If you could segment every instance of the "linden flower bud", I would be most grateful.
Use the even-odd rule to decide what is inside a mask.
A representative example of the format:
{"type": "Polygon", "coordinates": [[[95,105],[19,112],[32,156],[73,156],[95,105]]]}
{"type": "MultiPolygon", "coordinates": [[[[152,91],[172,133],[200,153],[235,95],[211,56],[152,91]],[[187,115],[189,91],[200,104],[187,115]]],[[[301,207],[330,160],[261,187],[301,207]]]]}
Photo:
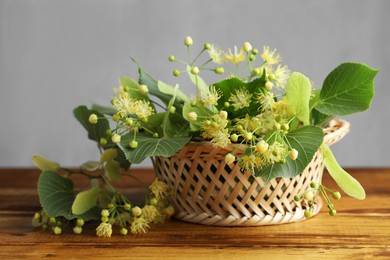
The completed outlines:
{"type": "Polygon", "coordinates": [[[107,143],[107,139],[102,137],[101,139],[100,137],[100,144],[102,145],[106,145],[107,143]]]}
{"type": "Polygon", "coordinates": [[[231,141],[236,142],[238,141],[238,135],[236,134],[232,134],[230,137],[231,141]]]}
{"type": "Polygon", "coordinates": [[[176,111],[176,107],[172,106],[169,108],[169,113],[170,113],[174,114],[176,111]]]}
{"type": "Polygon", "coordinates": [[[267,90],[271,90],[273,87],[273,83],[270,81],[266,81],[265,86],[265,87],[267,90]]]}
{"type": "Polygon", "coordinates": [[[246,132],[243,137],[248,141],[252,140],[253,137],[252,133],[248,132],[246,132]]]}
{"type": "Polygon", "coordinates": [[[111,139],[113,143],[119,143],[121,140],[121,136],[119,134],[116,134],[112,135],[111,139]]]}
{"type": "Polygon", "coordinates": [[[208,50],[211,48],[211,44],[209,43],[205,43],[204,46],[205,49],[208,50]]]}
{"type": "Polygon", "coordinates": [[[176,78],[177,77],[180,75],[180,71],[177,69],[176,68],[173,72],[173,74],[176,78]]]}
{"type": "Polygon", "coordinates": [[[112,117],[113,121],[115,122],[119,122],[121,117],[119,114],[114,114],[112,117]]]}
{"type": "Polygon", "coordinates": [[[224,68],[222,67],[218,67],[214,69],[214,72],[217,74],[224,74],[224,68]]]}
{"type": "Polygon", "coordinates": [[[313,212],[309,210],[305,210],[304,215],[306,218],[311,218],[313,216],[313,212]]]}
{"type": "Polygon", "coordinates": [[[258,53],[258,49],[252,49],[252,53],[253,55],[257,55],[258,53]]]}
{"type": "Polygon", "coordinates": [[[171,205],[170,205],[164,209],[164,213],[168,216],[170,217],[174,215],[175,211],[174,207],[171,205]]]}
{"type": "Polygon", "coordinates": [[[124,210],[129,211],[131,210],[131,205],[129,203],[125,203],[123,207],[124,207],[124,210]]]}
{"type": "Polygon", "coordinates": [[[126,125],[131,126],[134,124],[134,120],[130,118],[126,118],[125,121],[126,125]]]}
{"type": "Polygon", "coordinates": [[[73,229],[74,234],[81,234],[83,229],[82,228],[81,226],[75,226],[73,229]]]}
{"type": "Polygon", "coordinates": [[[53,230],[54,234],[59,235],[62,233],[62,228],[57,226],[56,227],[55,226],[53,230]]]}
{"type": "Polygon", "coordinates": [[[230,103],[228,102],[224,102],[224,107],[226,107],[226,108],[230,106],[230,103]]]}
{"type": "Polygon", "coordinates": [[[134,149],[137,148],[138,144],[139,143],[135,140],[133,140],[129,142],[129,144],[130,148],[134,149]]]}
{"type": "Polygon", "coordinates": [[[300,201],[301,197],[299,195],[295,195],[294,197],[294,201],[296,201],[296,202],[300,201]]]}
{"type": "Polygon", "coordinates": [[[338,200],[342,197],[341,196],[340,192],[334,192],[332,195],[333,199],[338,200]]]}
{"type": "Polygon", "coordinates": [[[225,119],[225,121],[228,117],[228,113],[225,111],[221,111],[219,115],[221,119],[225,119]]]}
{"type": "Polygon", "coordinates": [[[137,206],[132,208],[132,212],[133,216],[137,217],[141,215],[142,213],[142,209],[139,207],[137,206]]]}
{"type": "Polygon", "coordinates": [[[246,52],[250,52],[252,49],[252,47],[250,43],[248,42],[244,42],[243,46],[243,50],[246,52]]]}
{"type": "Polygon", "coordinates": [[[124,227],[123,226],[120,230],[120,234],[125,236],[126,235],[128,234],[128,229],[124,227]]]}
{"type": "Polygon", "coordinates": [[[199,68],[197,66],[193,66],[195,67],[192,67],[190,72],[192,73],[190,74],[197,75],[199,74],[199,68]]]}
{"type": "Polygon", "coordinates": [[[171,55],[170,55],[168,59],[170,62],[171,62],[175,61],[175,56],[171,55]]]}
{"type": "Polygon", "coordinates": [[[150,205],[154,205],[153,206],[157,205],[158,201],[156,198],[152,198],[150,201],[150,205]]]}
{"type": "Polygon", "coordinates": [[[312,182],[311,184],[310,182],[310,187],[314,189],[318,189],[319,188],[319,184],[314,182],[312,182]]]}
{"type": "Polygon", "coordinates": [[[98,118],[96,114],[91,114],[89,117],[88,122],[89,120],[89,123],[93,124],[97,124],[98,120],[98,118]]]}
{"type": "Polygon", "coordinates": [[[191,121],[196,121],[197,119],[197,113],[195,112],[192,112],[188,113],[188,120],[191,121]]]}
{"type": "Polygon", "coordinates": [[[76,225],[80,227],[84,226],[85,222],[84,221],[82,218],[78,218],[76,222],[76,225]]]}
{"type": "Polygon", "coordinates": [[[101,212],[101,216],[104,217],[108,217],[110,213],[109,214],[109,210],[105,209],[104,208],[101,212]]]}
{"type": "Polygon", "coordinates": [[[338,212],[334,209],[331,209],[329,212],[330,217],[331,216],[335,216],[337,213],[338,212]]]}
{"type": "Polygon", "coordinates": [[[101,223],[96,229],[96,235],[100,237],[111,237],[112,233],[112,225],[108,223],[101,223]]]}
{"type": "Polygon", "coordinates": [[[187,46],[191,46],[193,43],[193,41],[191,37],[189,36],[187,36],[184,41],[184,44],[187,46]]]}
{"type": "Polygon", "coordinates": [[[257,76],[261,74],[261,72],[259,68],[254,68],[256,69],[253,69],[251,73],[253,74],[251,75],[257,76]]]}
{"type": "Polygon", "coordinates": [[[256,148],[256,149],[260,154],[264,153],[268,150],[269,146],[269,144],[263,140],[261,140],[261,141],[257,143],[256,148]]]}
{"type": "Polygon", "coordinates": [[[288,156],[291,158],[289,159],[296,160],[298,156],[298,151],[295,149],[291,149],[293,150],[289,151],[288,156]]]}
{"type": "Polygon", "coordinates": [[[147,86],[142,84],[142,85],[139,86],[139,89],[140,93],[145,94],[147,94],[149,91],[147,86]]]}
{"type": "Polygon", "coordinates": [[[236,159],[234,155],[230,153],[229,153],[225,156],[225,160],[226,164],[230,164],[234,163],[235,159],[236,159]]]}
{"type": "Polygon", "coordinates": [[[305,200],[312,201],[314,197],[314,192],[313,191],[310,191],[306,192],[306,193],[304,197],[305,200]]]}
{"type": "Polygon", "coordinates": [[[255,60],[255,56],[252,54],[250,55],[248,56],[250,57],[248,57],[250,61],[254,61],[255,60]]]}

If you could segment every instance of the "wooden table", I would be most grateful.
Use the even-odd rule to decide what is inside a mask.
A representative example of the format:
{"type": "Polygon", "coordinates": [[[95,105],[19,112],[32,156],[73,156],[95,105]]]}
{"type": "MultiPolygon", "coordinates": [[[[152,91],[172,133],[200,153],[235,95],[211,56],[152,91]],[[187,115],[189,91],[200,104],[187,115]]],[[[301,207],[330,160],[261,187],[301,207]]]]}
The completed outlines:
{"type": "MultiPolygon", "coordinates": [[[[345,196],[334,204],[339,212],[336,217],[330,217],[325,209],[317,216],[304,222],[274,226],[229,228],[206,226],[186,223],[174,220],[165,224],[154,226],[147,234],[122,236],[116,233],[112,238],[99,238],[95,236],[94,225],[88,223],[82,236],[73,234],[70,229],[59,235],[32,228],[31,223],[32,215],[40,208],[36,190],[36,183],[40,172],[29,169],[0,169],[0,259],[31,258],[47,258],[102,259],[120,258],[127,259],[184,259],[188,258],[211,259],[352,259],[390,259],[390,169],[354,169],[348,170],[366,187],[367,195],[366,201],[358,201],[345,196]]],[[[134,182],[120,184],[134,199],[142,197],[142,190],[134,182]]],[[[138,177],[149,183],[155,178],[152,170],[133,170],[138,177]]],[[[329,178],[325,178],[324,183],[331,187],[336,187],[329,178]]]]}

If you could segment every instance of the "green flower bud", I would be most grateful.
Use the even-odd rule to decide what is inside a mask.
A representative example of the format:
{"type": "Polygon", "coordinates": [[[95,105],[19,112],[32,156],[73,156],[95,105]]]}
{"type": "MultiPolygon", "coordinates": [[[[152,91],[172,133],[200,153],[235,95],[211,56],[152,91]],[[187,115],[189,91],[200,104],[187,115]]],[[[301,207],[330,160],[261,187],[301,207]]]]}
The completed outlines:
{"type": "Polygon", "coordinates": [[[125,92],[129,92],[130,91],[130,87],[128,86],[126,86],[123,88],[125,92]]]}
{"type": "Polygon", "coordinates": [[[158,138],[159,136],[160,135],[156,132],[154,133],[153,134],[153,138],[158,138]]]}
{"type": "Polygon", "coordinates": [[[266,81],[265,86],[265,87],[267,90],[271,90],[273,87],[273,83],[270,81],[266,81]]]}
{"type": "Polygon", "coordinates": [[[226,108],[230,106],[229,102],[224,102],[224,107],[226,108]]]}
{"type": "Polygon", "coordinates": [[[257,55],[258,53],[258,49],[252,49],[252,53],[253,55],[257,55]]]}
{"type": "Polygon", "coordinates": [[[102,137],[101,139],[100,137],[100,141],[99,141],[101,145],[106,145],[107,143],[107,139],[102,137]]]}
{"type": "Polygon", "coordinates": [[[55,226],[53,230],[54,234],[59,235],[62,233],[62,228],[57,226],[56,227],[55,226]]]}
{"type": "Polygon", "coordinates": [[[170,55],[168,59],[170,62],[171,62],[175,61],[175,56],[171,55],[170,55]]]}
{"type": "Polygon", "coordinates": [[[81,234],[83,230],[84,229],[80,226],[75,226],[73,229],[74,234],[81,234]]]}
{"type": "Polygon", "coordinates": [[[57,221],[55,217],[51,217],[50,216],[49,221],[51,224],[55,224],[57,221]]]}
{"type": "Polygon", "coordinates": [[[80,227],[84,226],[85,222],[84,221],[82,218],[78,218],[76,222],[76,225],[80,227]]]}
{"type": "Polygon", "coordinates": [[[329,212],[330,217],[331,216],[335,216],[337,213],[338,212],[334,209],[331,209],[329,212]]]}
{"type": "Polygon", "coordinates": [[[113,135],[112,134],[112,130],[108,129],[107,131],[106,129],[106,134],[109,136],[113,135]]]}
{"type": "Polygon", "coordinates": [[[269,75],[268,76],[268,80],[273,81],[276,79],[275,76],[275,74],[271,74],[269,75]]]}
{"type": "Polygon", "coordinates": [[[180,75],[180,71],[177,69],[176,68],[173,72],[173,74],[176,78],[177,77],[180,75]]]}
{"type": "Polygon", "coordinates": [[[109,218],[105,216],[102,216],[101,218],[101,222],[106,223],[109,221],[109,218]]]}
{"type": "Polygon", "coordinates": [[[193,66],[195,67],[192,67],[190,72],[192,73],[190,74],[197,75],[198,75],[200,70],[199,69],[197,66],[193,66]]]}
{"type": "Polygon", "coordinates": [[[197,119],[197,113],[195,112],[189,112],[187,117],[189,121],[196,121],[197,119]]]}
{"type": "Polygon", "coordinates": [[[205,49],[208,50],[211,48],[211,44],[209,43],[205,43],[204,46],[205,49]]]}
{"type": "Polygon", "coordinates": [[[34,215],[34,219],[40,220],[41,218],[41,214],[38,212],[37,211],[34,215]]]}
{"type": "Polygon", "coordinates": [[[256,68],[252,70],[251,73],[252,75],[257,76],[261,74],[261,70],[258,68],[256,68]]]}
{"type": "Polygon", "coordinates": [[[236,142],[238,141],[238,135],[236,134],[232,134],[230,137],[231,141],[236,142]]]}
{"type": "Polygon", "coordinates": [[[286,124],[282,124],[281,127],[281,129],[285,132],[287,132],[289,129],[289,125],[285,123],[286,124]]]}
{"type": "Polygon", "coordinates": [[[114,114],[112,117],[113,121],[115,122],[119,122],[121,118],[122,117],[118,114],[114,114]]]}
{"type": "Polygon", "coordinates": [[[289,151],[288,156],[289,156],[291,160],[296,160],[298,156],[298,151],[295,149],[293,149],[289,151]]]}
{"type": "Polygon", "coordinates": [[[255,60],[255,56],[251,54],[251,56],[250,54],[248,58],[249,60],[250,61],[254,61],[255,60]]]}
{"type": "Polygon", "coordinates": [[[137,217],[141,215],[142,213],[142,209],[139,207],[137,206],[132,208],[132,212],[133,216],[137,217]]]}
{"type": "Polygon", "coordinates": [[[98,118],[96,114],[92,114],[90,115],[88,120],[90,124],[97,124],[98,120],[98,118]]]}
{"type": "Polygon", "coordinates": [[[191,37],[189,36],[187,36],[184,41],[184,44],[187,46],[191,46],[193,43],[193,41],[191,37]]]}
{"type": "Polygon", "coordinates": [[[230,153],[229,153],[225,156],[225,160],[226,164],[230,164],[234,163],[234,162],[236,159],[234,155],[230,153]]]}
{"type": "Polygon", "coordinates": [[[314,197],[314,195],[315,195],[313,191],[309,191],[305,193],[304,198],[305,200],[312,201],[314,197]]]}
{"type": "Polygon", "coordinates": [[[125,203],[124,206],[124,210],[129,211],[131,210],[131,205],[129,203],[125,203]]]}
{"type": "Polygon", "coordinates": [[[129,144],[130,148],[134,149],[138,147],[138,142],[135,140],[133,140],[129,142],[129,144]]]}
{"type": "Polygon", "coordinates": [[[310,187],[314,189],[318,189],[319,188],[319,184],[314,182],[311,182],[310,185],[310,187]]]}
{"type": "Polygon", "coordinates": [[[342,197],[341,196],[340,192],[336,191],[338,192],[334,192],[332,195],[333,199],[338,200],[342,197]]]}
{"type": "Polygon", "coordinates": [[[128,229],[124,227],[123,226],[120,230],[120,234],[125,236],[126,235],[128,234],[128,229]]]}
{"type": "Polygon", "coordinates": [[[147,94],[149,91],[147,86],[142,84],[139,86],[139,90],[141,94],[147,94]]]}
{"type": "Polygon", "coordinates": [[[311,218],[313,216],[313,212],[312,211],[307,209],[307,210],[304,211],[304,214],[305,218],[311,218]]]}
{"type": "Polygon", "coordinates": [[[299,195],[295,195],[294,198],[295,201],[297,202],[301,200],[301,197],[299,195]]]}
{"type": "Polygon", "coordinates": [[[108,209],[114,209],[115,207],[116,206],[112,203],[111,203],[107,205],[108,209]]]}
{"type": "Polygon", "coordinates": [[[108,209],[103,209],[101,212],[101,216],[104,217],[108,217],[109,215],[110,214],[108,209]]]}
{"type": "Polygon", "coordinates": [[[118,134],[114,134],[113,136],[112,134],[111,140],[114,144],[115,142],[115,144],[120,142],[121,140],[121,136],[118,134]]]}
{"type": "Polygon", "coordinates": [[[168,216],[170,217],[174,215],[175,211],[173,206],[171,205],[170,205],[164,209],[164,213],[168,216]]]}
{"type": "Polygon", "coordinates": [[[243,50],[248,53],[249,52],[252,50],[252,47],[250,43],[248,42],[244,42],[243,46],[243,50]]]}
{"type": "Polygon", "coordinates": [[[170,113],[174,114],[176,111],[176,107],[172,106],[169,108],[169,113],[170,113]]]}
{"type": "Polygon", "coordinates": [[[152,198],[150,201],[150,205],[154,205],[153,206],[157,205],[158,201],[156,198],[152,198]]]}
{"type": "Polygon", "coordinates": [[[217,74],[224,74],[224,68],[222,67],[218,67],[214,69],[214,72],[217,74]]]}

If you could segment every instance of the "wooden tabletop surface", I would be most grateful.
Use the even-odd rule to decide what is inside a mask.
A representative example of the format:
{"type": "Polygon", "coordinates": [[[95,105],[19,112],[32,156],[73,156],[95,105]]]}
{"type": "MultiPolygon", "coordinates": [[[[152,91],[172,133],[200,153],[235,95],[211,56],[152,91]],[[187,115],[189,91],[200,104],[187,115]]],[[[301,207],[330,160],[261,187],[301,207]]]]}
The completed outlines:
{"type": "MultiPolygon", "coordinates": [[[[39,171],[30,169],[0,169],[0,259],[13,259],[20,258],[35,259],[39,258],[72,259],[183,259],[191,258],[200,259],[370,259],[390,259],[390,169],[350,169],[349,172],[362,183],[367,193],[366,200],[360,201],[344,196],[341,200],[334,203],[338,212],[335,217],[329,216],[326,209],[313,218],[299,223],[257,227],[216,227],[191,224],[174,220],[155,226],[146,234],[120,236],[117,231],[111,238],[100,238],[95,236],[95,225],[87,224],[82,235],[74,235],[69,227],[61,236],[31,227],[31,220],[35,211],[40,210],[36,187],[39,171]]],[[[140,201],[144,190],[131,181],[119,185],[133,198],[140,201]]],[[[155,178],[152,170],[136,170],[132,172],[149,184],[155,178]]],[[[335,189],[334,183],[326,176],[323,183],[335,189]]]]}

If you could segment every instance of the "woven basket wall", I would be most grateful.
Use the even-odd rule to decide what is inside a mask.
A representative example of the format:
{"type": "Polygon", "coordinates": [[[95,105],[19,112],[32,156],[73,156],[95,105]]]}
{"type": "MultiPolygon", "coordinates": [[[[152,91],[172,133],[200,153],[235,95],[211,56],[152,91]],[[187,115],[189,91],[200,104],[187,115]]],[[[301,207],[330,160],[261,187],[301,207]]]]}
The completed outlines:
{"type": "MultiPolygon", "coordinates": [[[[157,176],[168,184],[176,192],[170,199],[176,210],[175,218],[189,222],[210,225],[233,226],[249,226],[279,224],[304,220],[304,211],[307,207],[306,202],[295,202],[293,198],[295,194],[301,194],[308,189],[311,182],[320,182],[322,177],[323,165],[321,153],[317,152],[311,162],[302,174],[292,179],[284,178],[273,179],[266,186],[261,178],[254,178],[250,171],[242,173],[237,165],[227,165],[224,159],[226,154],[232,151],[233,147],[225,149],[215,148],[208,143],[190,143],[170,158],[156,157],[153,161],[157,176]]],[[[325,129],[325,144],[330,145],[341,139],[349,130],[351,124],[342,120],[332,120],[329,127],[325,129]]],[[[314,214],[318,213],[322,205],[321,199],[314,206],[314,214]]]]}

